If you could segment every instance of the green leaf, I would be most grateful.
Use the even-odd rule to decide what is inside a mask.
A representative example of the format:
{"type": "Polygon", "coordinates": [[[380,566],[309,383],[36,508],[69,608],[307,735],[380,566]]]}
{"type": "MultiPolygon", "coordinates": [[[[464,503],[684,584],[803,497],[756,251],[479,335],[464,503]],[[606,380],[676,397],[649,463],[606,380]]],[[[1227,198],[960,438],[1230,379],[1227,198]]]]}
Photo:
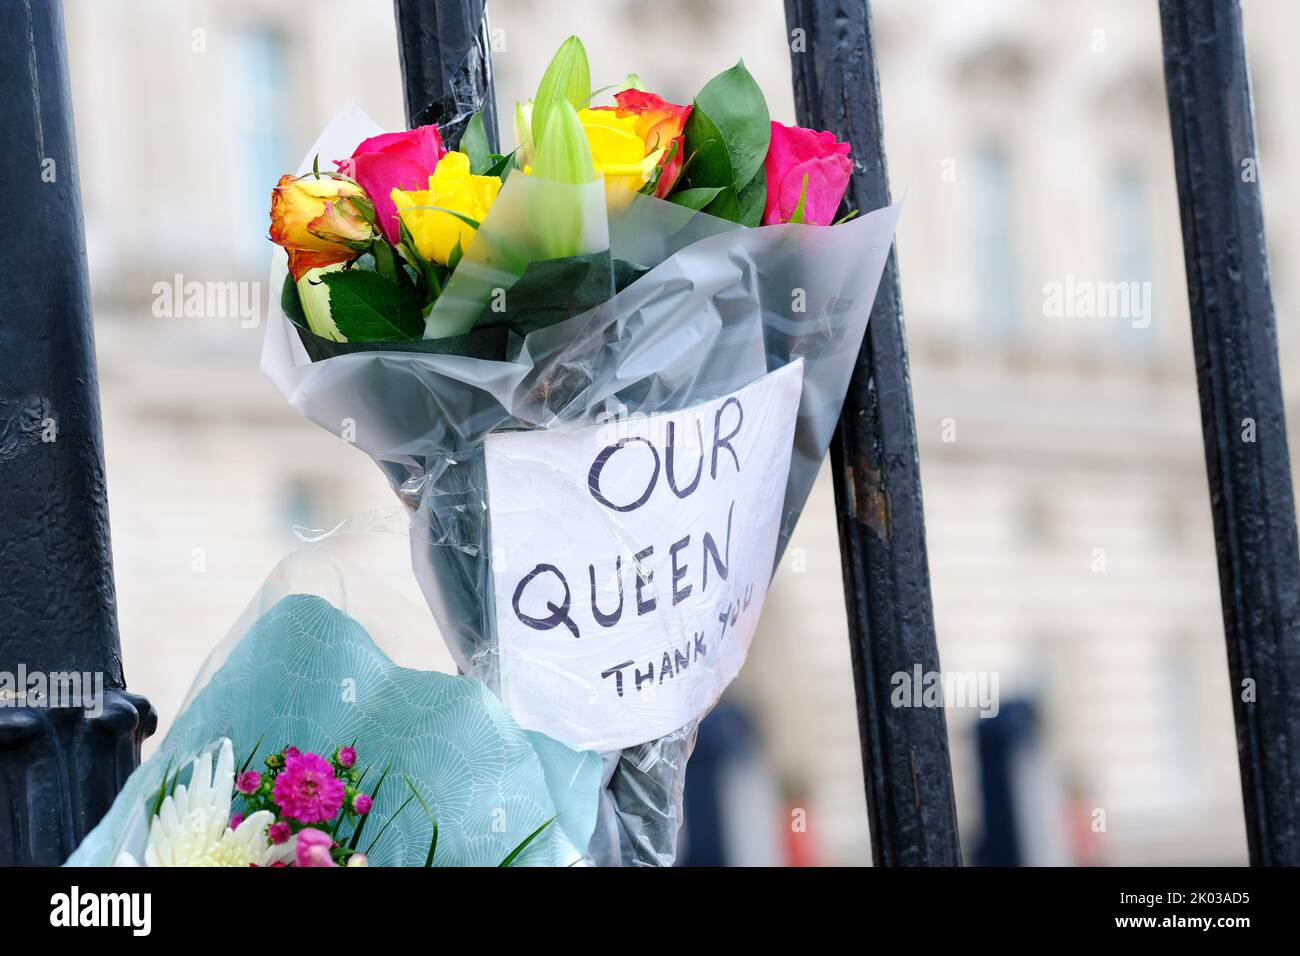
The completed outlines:
{"type": "Polygon", "coordinates": [[[297,303],[302,315],[303,322],[312,332],[327,339],[344,340],[345,338],[335,325],[331,316],[330,297],[328,289],[320,279],[324,274],[343,270],[346,266],[340,262],[328,266],[307,270],[297,282],[297,303]]]}
{"type": "Polygon", "coordinates": [[[432,834],[430,846],[424,866],[431,868],[435,854],[439,830],[438,822],[431,809],[411,780],[409,776],[402,774],[413,795],[418,801],[429,817],[432,824],[432,834]]]}
{"type": "Polygon", "coordinates": [[[669,197],[669,201],[694,210],[703,210],[722,191],[722,187],[693,187],[674,192],[669,197]]]}
{"type": "Polygon", "coordinates": [[[801,183],[801,189],[798,201],[788,220],[789,223],[795,223],[800,224],[804,223],[806,201],[809,178],[809,174],[804,174],[801,183]]]}
{"type": "Polygon", "coordinates": [[[497,177],[504,182],[508,177],[509,173],[516,168],[516,156],[519,150],[517,149],[506,155],[494,156],[494,161],[483,175],[497,177]]]}
{"type": "Polygon", "coordinates": [[[435,205],[422,205],[418,206],[411,206],[410,209],[416,209],[440,212],[452,216],[476,230],[481,226],[480,222],[468,216],[451,209],[435,205]]]}
{"type": "Polygon", "coordinates": [[[391,245],[382,239],[377,239],[371,243],[369,250],[375,261],[375,265],[377,273],[392,282],[399,282],[406,277],[397,261],[396,255],[391,245]]]}
{"type": "Polygon", "coordinates": [[[738,194],[734,186],[728,186],[721,190],[716,198],[706,207],[704,211],[716,217],[739,223],[741,219],[741,209],[738,194]]]}
{"type": "Polygon", "coordinates": [[[168,775],[171,769],[173,759],[169,758],[168,762],[165,766],[159,789],[152,804],[150,815],[150,819],[157,816],[161,809],[162,803],[169,792],[168,783],[168,775]]]}
{"type": "MultiPolygon", "coordinates": [[[[693,180],[692,185],[734,185],[738,191],[748,185],[762,167],[770,143],[771,127],[770,114],[761,90],[742,62],[710,80],[697,96],[686,129],[687,152],[698,150],[719,137],[729,158],[732,176],[728,183],[711,178],[698,181],[693,180]],[[692,143],[692,126],[696,142],[692,143]]],[[[697,173],[710,178],[717,173],[717,161],[706,156],[697,162],[697,173]],[[703,169],[698,169],[698,163],[710,159],[703,169]]]]}
{"type": "Polygon", "coordinates": [[[736,220],[746,227],[757,227],[761,222],[765,207],[767,193],[766,172],[764,168],[760,167],[756,175],[739,192],[737,197],[739,214],[736,220]]]}
{"type": "Polygon", "coordinates": [[[422,337],[424,324],[421,316],[423,303],[421,297],[411,289],[404,288],[376,273],[355,269],[324,273],[321,277],[329,291],[331,316],[339,332],[350,342],[371,341],[396,341],[422,337]]]}
{"type": "Polygon", "coordinates": [[[426,284],[426,294],[422,313],[427,310],[442,292],[442,285],[438,266],[426,260],[419,251],[418,247],[406,224],[399,215],[398,219],[400,238],[407,260],[413,263],[426,284]]]}
{"type": "Polygon", "coordinates": [[[413,800],[415,795],[407,798],[394,814],[386,821],[380,831],[368,846],[364,852],[369,856],[378,842],[389,827],[413,800]]]}
{"type": "Polygon", "coordinates": [[[459,151],[469,156],[472,174],[483,175],[492,164],[490,147],[482,112],[476,112],[467,125],[460,142],[459,151]]]}
{"type": "Polygon", "coordinates": [[[290,274],[286,274],[281,293],[281,310],[294,324],[305,327],[307,326],[305,314],[302,307],[296,282],[290,274]]]}
{"type": "MultiPolygon", "coordinates": [[[[356,829],[351,835],[348,846],[349,850],[355,850],[358,846],[361,834],[370,816],[368,814],[361,817],[356,829]]],[[[391,762],[385,768],[377,784],[370,794],[373,800],[377,800],[378,794],[391,769],[391,762]]]]}
{"type": "Polygon", "coordinates": [[[689,183],[690,187],[711,187],[724,188],[735,185],[736,177],[730,153],[721,132],[704,110],[695,104],[684,128],[685,151],[688,157],[682,173],[682,181],[689,183]]]}
{"type": "Polygon", "coordinates": [[[522,336],[594,308],[614,296],[614,269],[609,253],[605,251],[588,255],[541,260],[529,263],[520,277],[505,292],[506,312],[494,312],[490,304],[483,309],[475,324],[475,329],[505,326],[522,336]]]}
{"type": "Polygon", "coordinates": [[[558,814],[545,822],[535,830],[528,836],[513,850],[507,856],[499,865],[500,868],[509,867],[538,836],[557,819],[558,814]]]}
{"type": "Polygon", "coordinates": [[[263,734],[254,745],[247,758],[242,765],[236,775],[237,777],[245,772],[254,758],[264,739],[265,734],[263,734]]]}
{"type": "Polygon", "coordinates": [[[591,91],[581,104],[574,104],[579,108],[589,108],[592,100],[599,95],[610,90],[619,90],[626,89],[615,84],[611,84],[591,91]]]}

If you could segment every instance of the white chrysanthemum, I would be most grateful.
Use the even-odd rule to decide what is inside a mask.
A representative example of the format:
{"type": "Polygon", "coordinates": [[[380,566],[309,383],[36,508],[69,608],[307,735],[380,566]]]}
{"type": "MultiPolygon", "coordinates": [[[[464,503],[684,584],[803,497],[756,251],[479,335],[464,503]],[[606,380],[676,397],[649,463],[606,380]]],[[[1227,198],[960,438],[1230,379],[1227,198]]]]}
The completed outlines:
{"type": "MultiPolygon", "coordinates": [[[[234,757],[231,741],[223,738],[214,774],[211,751],[194,759],[189,785],[179,785],[163,801],[156,817],[151,821],[145,853],[145,865],[152,867],[177,867],[200,866],[229,867],[266,866],[292,859],[294,840],[276,847],[268,842],[267,829],[274,820],[273,814],[264,810],[251,814],[234,830],[229,826],[234,780],[234,757]]],[[[117,860],[118,866],[139,866],[138,860],[124,851],[117,860]]]]}

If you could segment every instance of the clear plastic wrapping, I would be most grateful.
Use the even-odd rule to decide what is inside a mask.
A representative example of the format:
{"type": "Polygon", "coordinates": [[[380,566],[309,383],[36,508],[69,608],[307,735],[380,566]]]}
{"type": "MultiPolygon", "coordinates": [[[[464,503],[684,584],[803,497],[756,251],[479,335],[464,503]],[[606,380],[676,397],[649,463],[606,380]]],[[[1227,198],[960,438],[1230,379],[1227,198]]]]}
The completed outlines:
{"type": "MultiPolygon", "coordinates": [[[[436,333],[473,337],[488,330],[499,307],[505,352],[490,358],[441,351],[448,340],[360,348],[312,361],[296,327],[272,304],[262,364],[265,373],[304,416],[356,445],[379,464],[410,513],[412,567],[457,665],[501,696],[522,724],[603,753],[605,788],[591,851],[597,863],[664,865],[673,862],[685,767],[697,722],[740,667],[773,569],[801,511],[833,433],[892,239],[898,205],[828,228],[788,225],[749,229],[643,195],[618,210],[606,210],[601,186],[564,186],[515,173],[506,184],[429,321],[436,333]],[[592,268],[608,268],[621,291],[599,304],[538,327],[510,327],[512,289],[528,263],[561,246],[594,256],[592,268]]],[[[342,156],[376,128],[355,111],[347,111],[326,130],[310,156],[342,156]]],[[[279,289],[286,269],[278,251],[271,288],[279,289]]]]}

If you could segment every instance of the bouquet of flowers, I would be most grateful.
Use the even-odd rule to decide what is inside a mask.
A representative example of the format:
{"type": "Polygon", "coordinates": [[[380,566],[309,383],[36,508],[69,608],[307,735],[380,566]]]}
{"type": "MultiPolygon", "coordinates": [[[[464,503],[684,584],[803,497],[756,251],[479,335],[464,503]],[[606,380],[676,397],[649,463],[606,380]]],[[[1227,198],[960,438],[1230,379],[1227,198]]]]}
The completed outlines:
{"type": "MultiPolygon", "coordinates": [[[[359,790],[355,747],[339,747],[329,760],[290,746],[265,758],[266,773],[248,769],[247,760],[236,776],[232,742],[222,737],[215,771],[211,751],[196,757],[191,766],[188,785],[179,783],[179,774],[165,778],[155,798],[144,863],[152,867],[199,866],[338,866],[341,860],[352,866],[366,865],[368,861],[355,847],[374,799],[359,790]],[[333,836],[347,823],[352,839],[341,842],[333,836]],[[230,810],[235,796],[242,796],[243,806],[239,813],[230,810]]],[[[127,850],[118,857],[118,865],[138,866],[139,862],[127,850]]]]}
{"type": "Polygon", "coordinates": [[[286,557],[201,673],[189,701],[155,754],[133,773],[103,820],[69,859],[69,865],[222,866],[441,866],[569,865],[585,860],[596,817],[602,767],[598,757],[519,727],[499,701],[475,679],[398,667],[356,618],[343,610],[351,600],[360,615],[369,588],[386,618],[402,605],[399,598],[369,580],[362,570],[308,550],[286,557]],[[271,740],[295,740],[299,746],[263,747],[271,740]]]}
{"type": "Polygon", "coordinates": [[[850,147],[832,135],[771,122],[762,93],[742,63],[710,80],[691,105],[676,105],[633,85],[613,95],[614,105],[593,106],[586,52],[576,36],[563,44],[543,78],[535,99],[515,108],[518,148],[505,155],[491,152],[481,113],[472,117],[457,150],[448,151],[436,125],[367,137],[331,171],[321,172],[317,153],[310,174],[284,175],[272,193],[270,238],[287,251],[289,273],[281,301],[313,359],[349,352],[324,343],[420,343],[418,350],[499,359],[517,355],[518,337],[599,304],[647,271],[640,262],[611,256],[603,213],[621,214],[639,196],[653,197],[745,227],[789,223],[830,225],[851,177],[850,147]],[[543,195],[501,194],[512,174],[581,188],[603,182],[603,189],[536,189],[543,195]],[[483,220],[499,201],[528,222],[481,233],[483,220]],[[488,302],[475,296],[490,288],[488,302]]]}
{"type": "MultiPolygon", "coordinates": [[[[359,789],[368,771],[358,771],[355,746],[338,747],[328,759],[290,745],[264,758],[265,771],[248,770],[251,756],[235,774],[232,741],[222,737],[215,771],[211,751],[193,759],[188,786],[179,782],[180,772],[169,778],[166,773],[155,799],[144,856],[145,866],[348,867],[369,866],[368,856],[358,849],[374,798],[359,789]],[[238,812],[230,810],[235,799],[243,804],[238,812]]],[[[502,867],[511,864],[552,821],[545,821],[502,861],[502,867]]],[[[425,866],[433,865],[437,847],[436,818],[425,866]]],[[[122,850],[116,865],[140,866],[129,851],[122,850]]],[[[399,813],[421,796],[410,782],[411,793],[399,813]]],[[[376,793],[388,778],[388,766],[373,785],[376,793]]],[[[373,848],[383,833],[369,843],[373,848]]]]}
{"type": "Polygon", "coordinates": [[[489,685],[522,726],[602,755],[604,788],[591,854],[600,863],[667,864],[674,858],[684,770],[697,722],[740,670],[771,578],[829,445],[892,239],[898,207],[857,215],[840,207],[852,174],[851,147],[831,134],[773,123],[762,92],[741,62],[707,82],[689,105],[666,102],[632,77],[608,91],[594,90],[583,44],[571,37],[553,58],[532,100],[515,107],[516,148],[497,153],[480,116],[449,116],[444,128],[465,130],[458,143],[445,142],[436,126],[386,134],[352,109],[325,130],[297,175],[283,177],[272,194],[271,237],[284,251],[272,268],[281,308],[271,310],[262,369],[302,414],[363,450],[381,466],[409,513],[412,567],[461,671],[489,685]]]}

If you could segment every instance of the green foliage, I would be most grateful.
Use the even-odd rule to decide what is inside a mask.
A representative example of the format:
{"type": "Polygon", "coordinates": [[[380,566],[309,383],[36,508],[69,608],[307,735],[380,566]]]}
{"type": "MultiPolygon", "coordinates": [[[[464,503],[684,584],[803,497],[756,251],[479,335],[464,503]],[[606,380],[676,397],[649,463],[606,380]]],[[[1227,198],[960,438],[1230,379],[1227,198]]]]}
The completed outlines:
{"type": "Polygon", "coordinates": [[[513,850],[502,861],[498,866],[502,868],[511,866],[514,862],[534,840],[552,824],[558,818],[553,816],[542,824],[528,836],[513,850]]]}
{"type": "Polygon", "coordinates": [[[403,776],[413,796],[424,810],[431,822],[432,830],[430,845],[424,864],[425,868],[432,867],[436,851],[439,829],[438,820],[410,777],[404,774],[403,776]]]}
{"type": "Polygon", "coordinates": [[[485,307],[476,324],[475,329],[505,326],[520,336],[557,323],[595,307],[613,296],[615,282],[612,262],[608,252],[531,262],[517,281],[505,291],[506,312],[493,312],[490,305],[485,307]]]}
{"type": "Polygon", "coordinates": [[[518,167],[517,158],[517,149],[508,154],[494,154],[490,155],[491,163],[483,175],[494,176],[505,182],[512,171],[518,167]]]}
{"type": "Polygon", "coordinates": [[[339,342],[316,335],[307,327],[296,324],[297,332],[311,361],[320,361],[340,355],[371,351],[390,351],[455,355],[499,361],[507,359],[513,338],[508,327],[476,328],[464,334],[434,339],[414,338],[396,341],[373,341],[339,342]]]}
{"type": "Polygon", "coordinates": [[[296,282],[291,275],[286,274],[281,293],[281,299],[280,303],[282,312],[297,326],[304,328],[308,325],[302,307],[296,282]]]}
{"type": "Polygon", "coordinates": [[[485,175],[492,164],[492,157],[482,112],[480,110],[471,118],[460,141],[459,151],[467,155],[470,161],[471,172],[476,175],[485,175]]]}
{"type": "Polygon", "coordinates": [[[678,191],[670,198],[682,205],[749,226],[760,224],[766,193],[766,182],[763,166],[770,141],[771,123],[767,105],[761,90],[741,61],[709,81],[697,96],[684,130],[686,160],[678,191]]]}
{"type": "Polygon", "coordinates": [[[722,187],[694,187],[676,191],[669,197],[672,202],[694,210],[702,210],[712,202],[722,190],[722,187]]]}
{"type": "Polygon", "coordinates": [[[323,274],[321,279],[329,290],[331,314],[337,328],[348,341],[393,341],[421,337],[424,326],[422,297],[414,290],[391,281],[378,273],[354,268],[323,274]]]}
{"type": "MultiPolygon", "coordinates": [[[[360,818],[347,844],[347,849],[353,852],[357,850],[361,835],[365,827],[366,822],[371,818],[367,813],[360,818]]],[[[383,784],[391,770],[391,764],[387,764],[371,794],[372,800],[377,800],[383,784]]],[[[362,780],[368,772],[369,767],[361,775],[362,780]]],[[[360,778],[357,785],[360,786],[360,778]]]]}
{"type": "Polygon", "coordinates": [[[799,198],[795,207],[791,214],[788,222],[802,224],[805,220],[805,210],[809,177],[806,173],[802,178],[799,198]]]}

